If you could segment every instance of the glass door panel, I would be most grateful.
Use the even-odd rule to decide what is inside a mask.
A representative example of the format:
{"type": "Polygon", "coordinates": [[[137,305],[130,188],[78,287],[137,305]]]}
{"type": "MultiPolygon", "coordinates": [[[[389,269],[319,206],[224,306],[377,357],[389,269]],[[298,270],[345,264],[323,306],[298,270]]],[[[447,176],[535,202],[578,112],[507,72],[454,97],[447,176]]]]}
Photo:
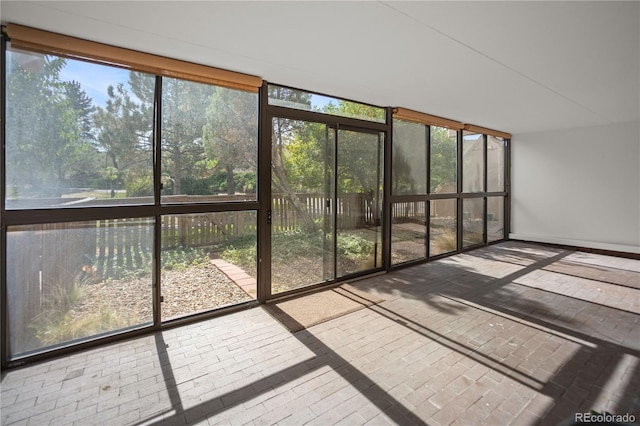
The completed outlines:
{"type": "Polygon", "coordinates": [[[334,232],[334,210],[335,129],[323,124],[275,117],[272,122],[271,241],[271,293],[275,294],[335,279],[334,232]]]}
{"type": "Polygon", "coordinates": [[[384,134],[379,132],[371,133],[340,129],[338,133],[337,150],[337,218],[336,226],[337,242],[337,277],[377,268],[382,266],[382,193],[383,173],[382,154],[384,134]]]}

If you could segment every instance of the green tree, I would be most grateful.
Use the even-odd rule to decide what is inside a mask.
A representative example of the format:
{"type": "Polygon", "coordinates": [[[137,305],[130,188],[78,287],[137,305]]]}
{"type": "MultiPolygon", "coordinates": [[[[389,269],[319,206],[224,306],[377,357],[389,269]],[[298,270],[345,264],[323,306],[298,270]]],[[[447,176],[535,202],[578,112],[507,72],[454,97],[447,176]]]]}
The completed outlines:
{"type": "Polygon", "coordinates": [[[91,107],[90,100],[80,88],[78,82],[65,82],[60,79],[60,73],[66,64],[66,59],[50,56],[38,56],[33,54],[11,51],[8,56],[6,149],[7,181],[11,195],[22,195],[35,194],[47,196],[60,196],[70,184],[74,175],[87,174],[93,165],[89,161],[93,150],[89,140],[91,107]]]}
{"type": "Polygon", "coordinates": [[[214,86],[170,78],[164,78],[162,88],[163,125],[162,130],[162,173],[171,179],[174,194],[183,194],[183,178],[201,177],[205,172],[205,151],[203,143],[203,129],[207,123],[207,109],[217,88],[214,86]]]}
{"type": "MultiPolygon", "coordinates": [[[[366,193],[377,190],[380,185],[382,145],[375,134],[347,131],[341,131],[338,140],[338,165],[337,172],[338,188],[343,192],[349,192],[366,193]]],[[[293,182],[302,184],[304,188],[323,188],[327,173],[326,167],[332,168],[332,164],[326,164],[327,161],[332,162],[334,137],[327,134],[326,126],[315,123],[304,123],[303,127],[296,129],[295,135],[287,145],[289,163],[287,167],[293,182]]],[[[380,108],[344,101],[340,101],[337,105],[330,103],[324,106],[321,112],[344,116],[378,118],[380,108]]]]}
{"type": "Polygon", "coordinates": [[[455,185],[457,181],[457,146],[455,134],[450,135],[450,130],[441,127],[431,126],[431,177],[430,184],[431,192],[437,192],[439,187],[443,185],[451,184],[455,185]]]}
{"type": "MultiPolygon", "coordinates": [[[[273,189],[288,199],[304,225],[309,231],[315,231],[317,227],[306,206],[300,201],[295,188],[296,183],[301,183],[295,169],[303,158],[305,149],[299,150],[300,155],[291,158],[292,148],[301,141],[307,141],[301,135],[308,132],[309,128],[312,124],[305,122],[276,117],[273,121],[272,128],[271,160],[272,184],[273,189]]],[[[269,98],[277,99],[286,103],[293,103],[311,106],[311,95],[305,92],[289,89],[284,87],[272,86],[269,90],[269,98]]],[[[309,160],[313,162],[313,157],[309,160]]]]}
{"type": "MultiPolygon", "coordinates": [[[[151,174],[151,162],[153,123],[152,117],[153,105],[146,96],[132,96],[136,90],[142,94],[145,79],[136,78],[139,73],[131,72],[130,77],[131,92],[125,87],[124,83],[119,83],[115,86],[109,86],[107,90],[108,98],[104,107],[98,107],[93,116],[97,134],[97,143],[100,150],[104,152],[109,161],[105,161],[103,174],[112,176],[113,172],[109,167],[115,168],[118,180],[130,182],[137,180],[149,181],[147,192],[139,195],[151,195],[152,187],[148,178],[151,174]]],[[[109,178],[110,185],[117,180],[109,178]]],[[[146,80],[154,80],[147,76],[146,80]]]]}
{"type": "Polygon", "coordinates": [[[213,164],[216,169],[224,171],[226,175],[226,189],[228,194],[236,193],[235,182],[235,171],[244,169],[257,170],[258,106],[257,94],[220,87],[215,87],[206,112],[206,122],[203,133],[204,145],[207,157],[213,164]]]}

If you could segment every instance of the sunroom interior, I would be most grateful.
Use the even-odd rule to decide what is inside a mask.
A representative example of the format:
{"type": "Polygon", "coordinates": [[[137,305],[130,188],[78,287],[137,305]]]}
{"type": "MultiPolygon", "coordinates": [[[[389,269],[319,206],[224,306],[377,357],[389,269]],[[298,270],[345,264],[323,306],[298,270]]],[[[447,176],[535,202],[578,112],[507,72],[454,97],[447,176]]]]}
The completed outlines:
{"type": "Polygon", "coordinates": [[[524,241],[635,258],[640,256],[640,15],[638,2],[120,2],[2,1],[2,173],[1,222],[2,367],[7,369],[223,315],[357,279],[402,271],[498,243],[524,241]]]}

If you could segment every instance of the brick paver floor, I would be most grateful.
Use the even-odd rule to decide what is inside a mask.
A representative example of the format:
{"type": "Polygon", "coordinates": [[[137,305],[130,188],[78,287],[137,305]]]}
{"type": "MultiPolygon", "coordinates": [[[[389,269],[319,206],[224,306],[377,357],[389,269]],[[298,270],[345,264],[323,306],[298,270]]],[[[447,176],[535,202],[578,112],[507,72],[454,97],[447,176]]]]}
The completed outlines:
{"type": "Polygon", "coordinates": [[[259,307],[2,373],[1,390],[1,424],[75,424],[79,425],[208,424],[357,425],[361,424],[442,425],[548,425],[573,419],[573,414],[594,411],[618,414],[631,413],[640,421],[640,261],[558,249],[534,244],[507,242],[351,283],[355,286],[384,298],[384,302],[292,334],[259,307]]]}

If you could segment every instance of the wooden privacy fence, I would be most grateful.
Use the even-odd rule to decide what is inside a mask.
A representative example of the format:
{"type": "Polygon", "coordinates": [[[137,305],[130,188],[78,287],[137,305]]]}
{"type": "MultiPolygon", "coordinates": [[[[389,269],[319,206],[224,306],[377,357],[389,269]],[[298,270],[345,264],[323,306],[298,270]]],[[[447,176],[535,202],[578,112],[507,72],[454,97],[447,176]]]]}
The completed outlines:
{"type": "MultiPolygon", "coordinates": [[[[9,309],[10,344],[12,355],[39,348],[33,327],[34,318],[48,309],[51,304],[81,283],[96,282],[105,278],[118,279],[134,274],[147,274],[151,272],[154,240],[154,218],[123,218],[92,221],[11,227],[7,235],[7,305],[9,309]]],[[[161,216],[161,250],[170,250],[182,247],[204,247],[222,243],[247,235],[255,237],[257,229],[257,211],[231,211],[223,212],[161,216]]],[[[337,208],[337,226],[341,229],[353,229],[369,225],[379,224],[379,218],[372,206],[372,200],[362,193],[341,194],[335,205],[322,194],[297,194],[298,199],[313,220],[318,221],[332,216],[337,208]]],[[[294,229],[302,224],[302,219],[289,198],[275,194],[272,201],[272,226],[275,232],[294,229]]],[[[392,212],[393,218],[424,218],[424,203],[407,203],[395,203],[392,212]]]]}
{"type": "MultiPolygon", "coordinates": [[[[374,224],[378,218],[372,204],[372,200],[368,200],[364,193],[350,193],[340,195],[337,199],[337,227],[341,229],[354,229],[362,227],[368,224],[374,224]]],[[[289,197],[282,195],[273,195],[272,200],[272,230],[277,231],[292,230],[305,223],[301,213],[294,207],[293,202],[289,197]]],[[[312,219],[317,222],[326,218],[330,220],[334,213],[333,200],[322,194],[304,193],[295,195],[301,204],[312,219]]]]}
{"type": "Polygon", "coordinates": [[[162,249],[169,249],[181,247],[199,247],[217,244],[245,235],[255,235],[257,223],[255,212],[237,211],[235,212],[220,212],[208,214],[193,214],[169,216],[163,216],[161,225],[162,233],[162,249]]]}
{"type": "Polygon", "coordinates": [[[38,316],[50,310],[53,304],[63,305],[84,274],[93,274],[92,270],[82,269],[87,262],[83,255],[87,249],[95,254],[96,240],[94,228],[87,232],[86,223],[74,224],[50,224],[12,227],[7,234],[7,263],[6,267],[7,281],[7,299],[6,303],[9,313],[9,347],[12,354],[20,353],[40,347],[33,325],[38,316]]]}

